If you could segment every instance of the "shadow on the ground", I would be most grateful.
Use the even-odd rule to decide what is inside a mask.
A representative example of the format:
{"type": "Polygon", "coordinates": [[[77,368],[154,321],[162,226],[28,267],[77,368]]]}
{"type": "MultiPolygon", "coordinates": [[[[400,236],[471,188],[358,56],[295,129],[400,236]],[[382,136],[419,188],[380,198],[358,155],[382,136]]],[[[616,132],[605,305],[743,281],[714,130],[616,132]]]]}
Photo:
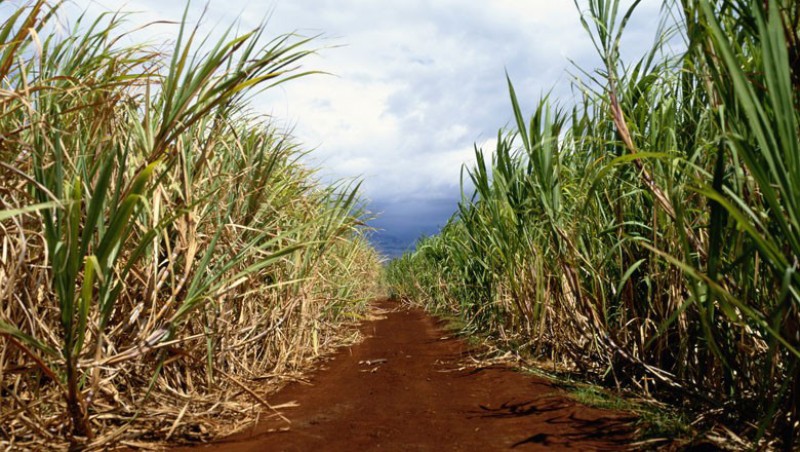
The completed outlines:
{"type": "Polygon", "coordinates": [[[626,450],[631,435],[634,431],[635,416],[615,414],[607,416],[584,418],[574,411],[564,414],[565,410],[580,408],[569,401],[540,399],[521,402],[508,401],[496,407],[479,405],[479,409],[473,410],[468,413],[468,418],[480,417],[484,418],[507,419],[531,416],[540,416],[544,419],[538,419],[532,424],[569,425],[572,431],[566,431],[554,434],[550,433],[538,432],[514,443],[509,447],[516,448],[526,445],[533,444],[544,446],[554,446],[569,447],[573,444],[578,444],[584,441],[603,440],[610,443],[609,450],[626,450]],[[550,417],[546,417],[549,413],[563,413],[550,417]]]}
{"type": "Polygon", "coordinates": [[[511,418],[536,415],[561,410],[566,406],[565,404],[551,401],[543,404],[536,405],[534,400],[523,402],[515,402],[508,401],[495,408],[490,407],[483,405],[479,405],[480,410],[476,410],[470,413],[472,418],[476,417],[493,418],[511,418]]]}

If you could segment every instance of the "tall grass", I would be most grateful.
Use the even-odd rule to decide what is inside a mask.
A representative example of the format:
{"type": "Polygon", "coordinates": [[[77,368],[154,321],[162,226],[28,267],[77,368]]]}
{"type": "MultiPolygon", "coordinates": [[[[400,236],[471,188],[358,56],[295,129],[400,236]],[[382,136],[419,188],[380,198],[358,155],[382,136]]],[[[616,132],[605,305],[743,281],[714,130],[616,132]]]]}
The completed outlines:
{"type": "Polygon", "coordinates": [[[476,191],[465,194],[457,212],[439,235],[420,240],[416,249],[389,265],[387,276],[399,295],[465,316],[470,325],[613,384],[695,400],[716,414],[725,413],[747,438],[789,448],[797,446],[800,402],[800,299],[798,197],[800,193],[800,64],[800,8],[792,1],[686,0],[665,4],[660,38],[651,51],[630,65],[619,58],[620,39],[637,3],[623,11],[617,0],[590,0],[580,4],[582,20],[604,65],[574,83],[579,96],[573,106],[541,98],[528,120],[509,80],[509,89],[515,126],[499,133],[495,150],[476,149],[476,165],[465,172],[476,191]],[[677,53],[668,46],[681,41],[686,50],[677,53]]]}
{"type": "Polygon", "coordinates": [[[219,432],[219,419],[234,419],[267,402],[245,383],[292,372],[336,338],[337,323],[356,317],[373,291],[378,257],[363,236],[365,214],[355,185],[322,186],[297,160],[304,152],[292,139],[247,109],[251,94],[301,76],[298,63],[311,52],[308,39],[289,34],[266,41],[264,25],[240,35],[232,25],[214,42],[183,20],[173,51],[163,54],[143,45],[123,44],[123,14],[83,15],[64,33],[56,32],[60,3],[40,0],[17,8],[0,0],[9,17],[0,28],[0,377],[0,442],[12,448],[65,444],[97,448],[138,438],[160,439],[176,435],[203,438],[219,432]]]}

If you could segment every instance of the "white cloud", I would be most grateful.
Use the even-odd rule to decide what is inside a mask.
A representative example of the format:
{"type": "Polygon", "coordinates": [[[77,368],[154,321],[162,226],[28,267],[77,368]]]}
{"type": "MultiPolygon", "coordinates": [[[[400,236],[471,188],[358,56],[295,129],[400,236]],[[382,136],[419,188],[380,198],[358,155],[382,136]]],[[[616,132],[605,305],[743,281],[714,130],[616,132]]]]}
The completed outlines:
{"type": "MultiPolygon", "coordinates": [[[[589,66],[596,64],[594,50],[581,25],[572,0],[496,0],[481,3],[470,0],[404,1],[330,0],[280,0],[274,3],[239,0],[210,0],[204,29],[218,31],[241,14],[242,28],[253,27],[269,14],[268,35],[297,31],[307,35],[325,34],[316,44],[321,52],[305,61],[304,68],[332,72],[336,77],[317,75],[293,82],[255,100],[256,109],[282,119],[306,145],[316,148],[313,159],[329,177],[363,176],[366,194],[382,206],[394,199],[416,199],[457,194],[461,164],[473,160],[473,142],[491,140],[511,119],[504,70],[512,77],[523,105],[531,108],[540,94],[555,86],[555,95],[568,95],[567,57],[589,66]]],[[[635,54],[650,45],[660,1],[644,0],[631,25],[630,37],[623,45],[635,54]]],[[[180,19],[184,2],[156,0],[130,1],[125,9],[145,11],[135,20],[180,19]]],[[[189,20],[197,20],[205,1],[194,1],[189,20]]],[[[160,26],[150,33],[174,34],[177,28],[160,26]]],[[[109,0],[104,6],[118,8],[109,0]]]]}

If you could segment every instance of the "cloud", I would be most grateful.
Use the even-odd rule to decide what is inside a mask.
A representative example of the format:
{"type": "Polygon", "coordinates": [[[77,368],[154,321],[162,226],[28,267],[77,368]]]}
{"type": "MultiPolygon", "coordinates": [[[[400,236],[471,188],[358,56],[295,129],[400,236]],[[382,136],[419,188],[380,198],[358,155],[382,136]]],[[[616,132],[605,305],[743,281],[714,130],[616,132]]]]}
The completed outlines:
{"type": "MultiPolygon", "coordinates": [[[[553,89],[555,97],[569,97],[569,58],[584,67],[595,67],[599,61],[571,0],[499,0],[476,2],[470,0],[404,1],[332,0],[281,0],[274,3],[239,0],[209,0],[204,29],[216,32],[239,16],[243,30],[254,26],[269,15],[268,30],[273,35],[296,31],[307,36],[324,35],[313,44],[321,48],[303,67],[336,75],[315,75],[285,85],[253,100],[255,109],[272,115],[314,151],[309,160],[327,178],[364,177],[364,192],[373,202],[374,210],[384,210],[384,219],[378,223],[390,234],[406,237],[433,230],[453,211],[458,194],[461,165],[473,162],[473,143],[490,142],[512,118],[505,77],[506,70],[514,82],[524,108],[531,109],[541,94],[553,89]],[[403,216],[415,216],[415,222],[404,221],[403,216]]],[[[651,44],[661,1],[645,0],[632,20],[623,47],[626,55],[637,55],[651,44]]],[[[159,0],[131,0],[126,9],[145,11],[137,20],[181,19],[183,4],[159,0]]],[[[203,3],[194,2],[188,20],[198,19],[203,3]]],[[[160,26],[150,33],[174,34],[177,28],[160,26]]]]}

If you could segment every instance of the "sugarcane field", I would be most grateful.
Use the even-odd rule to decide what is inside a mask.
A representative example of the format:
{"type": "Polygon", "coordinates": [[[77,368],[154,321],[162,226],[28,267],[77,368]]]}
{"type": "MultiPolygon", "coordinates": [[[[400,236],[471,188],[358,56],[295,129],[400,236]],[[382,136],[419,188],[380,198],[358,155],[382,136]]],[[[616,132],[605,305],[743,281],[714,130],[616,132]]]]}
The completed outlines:
{"type": "Polygon", "coordinates": [[[440,451],[529,450],[788,451],[800,449],[800,4],[793,0],[559,0],[313,1],[0,0],[0,451],[440,451]]]}

